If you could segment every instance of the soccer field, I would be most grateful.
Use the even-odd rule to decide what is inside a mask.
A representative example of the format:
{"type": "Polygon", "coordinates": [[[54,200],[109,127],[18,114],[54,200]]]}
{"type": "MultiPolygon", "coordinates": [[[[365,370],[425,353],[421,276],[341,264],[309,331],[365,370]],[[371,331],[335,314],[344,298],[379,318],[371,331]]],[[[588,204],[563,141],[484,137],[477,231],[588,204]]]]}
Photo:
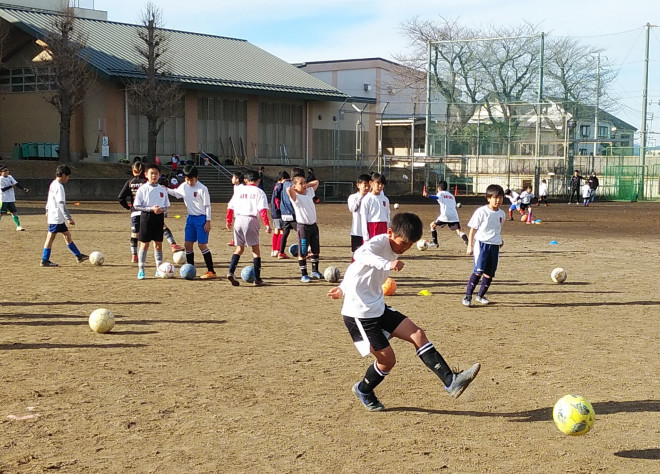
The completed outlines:
{"type": "MultiPolygon", "coordinates": [[[[329,282],[301,283],[296,261],[270,258],[270,236],[262,233],[263,277],[268,286],[259,288],[244,283],[236,289],[224,278],[211,281],[154,278],[153,249],[149,250],[146,281],[136,280],[137,266],[130,263],[128,214],[116,203],[68,203],[77,225],[71,228],[73,239],[84,254],[98,249],[105,254],[105,265],[77,264],[60,236],[55,242],[51,258],[60,268],[39,268],[46,227],[43,202],[16,202],[25,232],[16,232],[8,215],[0,220],[2,288],[0,299],[0,432],[0,472],[248,472],[608,472],[645,473],[660,470],[660,359],[658,355],[660,288],[657,281],[660,207],[657,203],[596,203],[588,208],[559,204],[533,209],[540,226],[506,221],[498,271],[488,294],[492,304],[467,308],[460,304],[473,264],[457,234],[439,228],[440,247],[422,252],[414,247],[401,258],[407,265],[396,277],[398,291],[386,301],[419,324],[452,367],[481,362],[482,371],[458,401],[447,395],[438,379],[419,361],[411,344],[393,340],[399,363],[376,391],[387,410],[368,413],[350,391],[373,359],[358,356],[340,316],[341,302],[328,299],[329,282]],[[597,417],[592,431],[581,437],[566,437],[552,423],[552,406],[569,392],[582,395],[592,402],[597,417]],[[113,310],[117,324],[109,334],[92,333],[86,320],[97,307],[113,310]],[[563,285],[553,284],[549,276],[554,267],[565,267],[569,277],[563,285]],[[425,288],[431,296],[417,296],[425,288]]],[[[321,269],[334,264],[344,271],[350,260],[350,214],[344,204],[317,205],[321,238],[321,269]]],[[[233,248],[226,246],[231,237],[224,227],[225,204],[215,204],[210,244],[218,275],[224,277],[233,248]]],[[[166,221],[182,245],[185,207],[176,201],[166,221]]],[[[402,205],[399,210],[419,213],[426,225],[436,217],[437,205],[402,205]]],[[[466,204],[458,210],[464,227],[476,206],[466,204]]],[[[199,275],[204,263],[198,249],[195,258],[199,275]]],[[[239,268],[252,263],[244,254],[239,268]]]]}

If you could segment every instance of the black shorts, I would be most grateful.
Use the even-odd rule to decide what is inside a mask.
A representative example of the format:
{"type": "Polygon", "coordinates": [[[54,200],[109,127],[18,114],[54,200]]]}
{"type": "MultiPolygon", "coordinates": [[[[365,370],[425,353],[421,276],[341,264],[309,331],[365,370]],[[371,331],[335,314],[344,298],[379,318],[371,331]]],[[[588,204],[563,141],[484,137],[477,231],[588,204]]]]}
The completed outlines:
{"type": "Polygon", "coordinates": [[[299,255],[303,256],[308,254],[315,255],[319,255],[320,251],[319,231],[317,223],[311,224],[305,224],[297,223],[297,232],[299,243],[299,255]],[[305,241],[306,245],[303,245],[303,238],[305,241]]]}
{"type": "Polygon", "coordinates": [[[441,228],[445,226],[449,226],[449,230],[450,229],[454,231],[457,230],[461,230],[460,222],[445,222],[437,220],[434,222],[436,226],[441,228]]]}
{"type": "Polygon", "coordinates": [[[282,229],[285,230],[289,229],[290,230],[297,230],[297,225],[296,221],[286,221],[282,220],[282,229]]]}
{"type": "Polygon", "coordinates": [[[131,216],[131,232],[137,234],[139,233],[140,225],[141,215],[134,215],[136,216],[131,216]]]}
{"type": "Polygon", "coordinates": [[[354,252],[360,247],[361,247],[364,242],[363,236],[351,235],[351,251],[354,252]]]}
{"type": "Polygon", "coordinates": [[[15,207],[15,202],[2,202],[2,204],[0,210],[0,214],[4,214],[6,212],[13,213],[11,214],[16,214],[17,212],[16,205],[15,207]]]}
{"type": "Polygon", "coordinates": [[[526,203],[528,204],[523,203],[520,203],[520,208],[522,211],[526,210],[529,206],[530,208],[531,203],[526,203]]]}
{"type": "Polygon", "coordinates": [[[343,318],[345,324],[354,343],[359,351],[359,345],[365,343],[365,337],[371,347],[376,351],[382,350],[390,346],[389,339],[391,335],[406,317],[406,316],[388,306],[387,305],[382,316],[375,318],[357,318],[345,316],[343,318]]]}
{"type": "Polygon", "coordinates": [[[158,242],[163,242],[163,236],[164,214],[157,214],[150,212],[145,212],[143,211],[140,216],[139,234],[138,238],[140,242],[149,242],[153,241],[158,242]]]}

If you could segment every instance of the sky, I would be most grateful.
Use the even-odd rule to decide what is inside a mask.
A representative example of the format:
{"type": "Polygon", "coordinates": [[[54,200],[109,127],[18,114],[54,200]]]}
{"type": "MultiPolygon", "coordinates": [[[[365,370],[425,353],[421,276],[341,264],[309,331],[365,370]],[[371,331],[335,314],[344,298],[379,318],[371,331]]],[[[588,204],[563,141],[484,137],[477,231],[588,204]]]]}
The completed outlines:
{"type": "MultiPolygon", "coordinates": [[[[467,26],[516,26],[528,22],[539,26],[540,30],[552,36],[569,36],[605,50],[603,54],[619,73],[611,89],[612,95],[620,99],[621,106],[609,110],[619,117],[637,128],[641,127],[645,25],[649,23],[659,28],[651,28],[648,97],[649,118],[655,118],[655,128],[660,129],[660,6],[659,0],[544,0],[311,0],[245,0],[241,1],[155,0],[155,4],[162,10],[165,27],[175,29],[244,39],[290,63],[374,57],[393,59],[393,54],[410,51],[407,38],[401,34],[401,23],[414,17],[434,21],[441,17],[455,19],[467,26]]],[[[81,7],[93,4],[95,9],[107,11],[109,21],[138,23],[146,2],[141,0],[77,0],[81,7]]],[[[648,127],[652,130],[654,123],[650,121],[648,127]]]]}

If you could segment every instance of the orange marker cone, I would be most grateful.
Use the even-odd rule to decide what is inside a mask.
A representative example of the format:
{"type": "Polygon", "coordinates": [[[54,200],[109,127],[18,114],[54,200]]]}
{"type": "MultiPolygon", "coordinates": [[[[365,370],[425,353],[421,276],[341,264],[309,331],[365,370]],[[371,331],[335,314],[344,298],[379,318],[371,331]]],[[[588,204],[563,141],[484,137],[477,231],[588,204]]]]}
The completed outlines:
{"type": "Polygon", "coordinates": [[[458,196],[458,187],[456,184],[454,192],[454,196],[458,196]]]}

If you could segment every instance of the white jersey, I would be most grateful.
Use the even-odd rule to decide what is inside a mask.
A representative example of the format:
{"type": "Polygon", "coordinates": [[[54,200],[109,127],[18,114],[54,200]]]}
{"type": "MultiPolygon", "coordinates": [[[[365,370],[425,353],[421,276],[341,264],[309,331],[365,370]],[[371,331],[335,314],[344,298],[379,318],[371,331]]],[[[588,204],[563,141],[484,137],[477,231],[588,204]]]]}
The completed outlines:
{"type": "Polygon", "coordinates": [[[514,191],[513,192],[512,190],[510,195],[505,195],[505,197],[509,199],[509,200],[512,205],[516,205],[519,201],[519,199],[520,195],[514,191]]]}
{"type": "Polygon", "coordinates": [[[16,180],[10,175],[6,177],[0,177],[0,190],[9,187],[6,191],[1,191],[1,197],[0,202],[4,202],[8,203],[11,202],[15,202],[15,198],[14,185],[18,184],[16,180]]]}
{"type": "Polygon", "coordinates": [[[477,229],[474,237],[476,241],[487,244],[502,245],[501,230],[506,217],[505,213],[501,208],[496,211],[490,209],[488,204],[479,208],[475,211],[467,225],[471,228],[477,229]]]}
{"type": "Polygon", "coordinates": [[[60,203],[65,204],[66,200],[64,186],[56,179],[52,181],[52,182],[49,188],[46,206],[47,222],[49,225],[56,224],[64,224],[67,218],[60,208],[60,203]]]}
{"type": "Polygon", "coordinates": [[[582,187],[582,196],[585,200],[586,199],[590,198],[591,193],[591,189],[588,183],[585,183],[582,187]]]}
{"type": "Polygon", "coordinates": [[[315,196],[315,192],[312,187],[308,187],[305,194],[299,194],[294,191],[296,199],[295,201],[291,200],[291,202],[295,211],[296,219],[297,223],[310,225],[316,223],[317,219],[315,205],[313,199],[315,196]]]}
{"type": "Polygon", "coordinates": [[[170,207],[170,203],[167,190],[164,186],[158,184],[154,185],[145,182],[137,191],[133,203],[133,208],[141,211],[150,212],[153,206],[158,206],[165,211],[170,207]]]}
{"type": "Polygon", "coordinates": [[[385,222],[389,227],[390,219],[390,205],[389,200],[382,192],[378,195],[369,192],[362,200],[360,207],[361,225],[362,235],[365,241],[369,239],[367,223],[378,222],[385,222]]]}
{"type": "Polygon", "coordinates": [[[459,222],[459,218],[456,206],[455,197],[448,191],[444,190],[439,192],[438,194],[429,196],[430,198],[435,199],[438,203],[440,208],[440,212],[436,220],[442,222],[449,222],[447,223],[459,222]]]}
{"type": "Polygon", "coordinates": [[[355,251],[353,255],[354,261],[347,269],[340,287],[344,296],[341,315],[358,318],[374,318],[382,316],[385,309],[385,304],[382,285],[389,275],[391,263],[398,259],[398,254],[392,251],[388,235],[380,234],[372,238],[355,251]]]}
{"type": "Polygon", "coordinates": [[[227,208],[234,211],[235,215],[256,217],[260,216],[260,211],[264,209],[268,210],[268,204],[267,197],[264,191],[252,184],[246,185],[243,184],[234,186],[234,194],[229,203],[227,208]]]}
{"type": "Polygon", "coordinates": [[[360,208],[362,201],[364,197],[361,192],[357,192],[351,195],[350,195],[347,201],[349,210],[352,214],[351,235],[358,236],[362,236],[362,226],[360,212],[360,208]]]}
{"type": "Polygon", "coordinates": [[[547,184],[542,182],[539,185],[539,196],[547,196],[547,184]]]}
{"type": "Polygon", "coordinates": [[[534,198],[534,194],[529,192],[525,190],[520,195],[520,202],[527,205],[531,203],[532,199],[534,198]]]}
{"type": "Polygon", "coordinates": [[[181,183],[183,184],[175,189],[167,189],[168,194],[176,197],[183,198],[185,204],[189,215],[194,216],[205,215],[207,221],[211,221],[211,205],[210,196],[207,187],[197,180],[194,186],[190,186],[187,182],[181,183]]]}

